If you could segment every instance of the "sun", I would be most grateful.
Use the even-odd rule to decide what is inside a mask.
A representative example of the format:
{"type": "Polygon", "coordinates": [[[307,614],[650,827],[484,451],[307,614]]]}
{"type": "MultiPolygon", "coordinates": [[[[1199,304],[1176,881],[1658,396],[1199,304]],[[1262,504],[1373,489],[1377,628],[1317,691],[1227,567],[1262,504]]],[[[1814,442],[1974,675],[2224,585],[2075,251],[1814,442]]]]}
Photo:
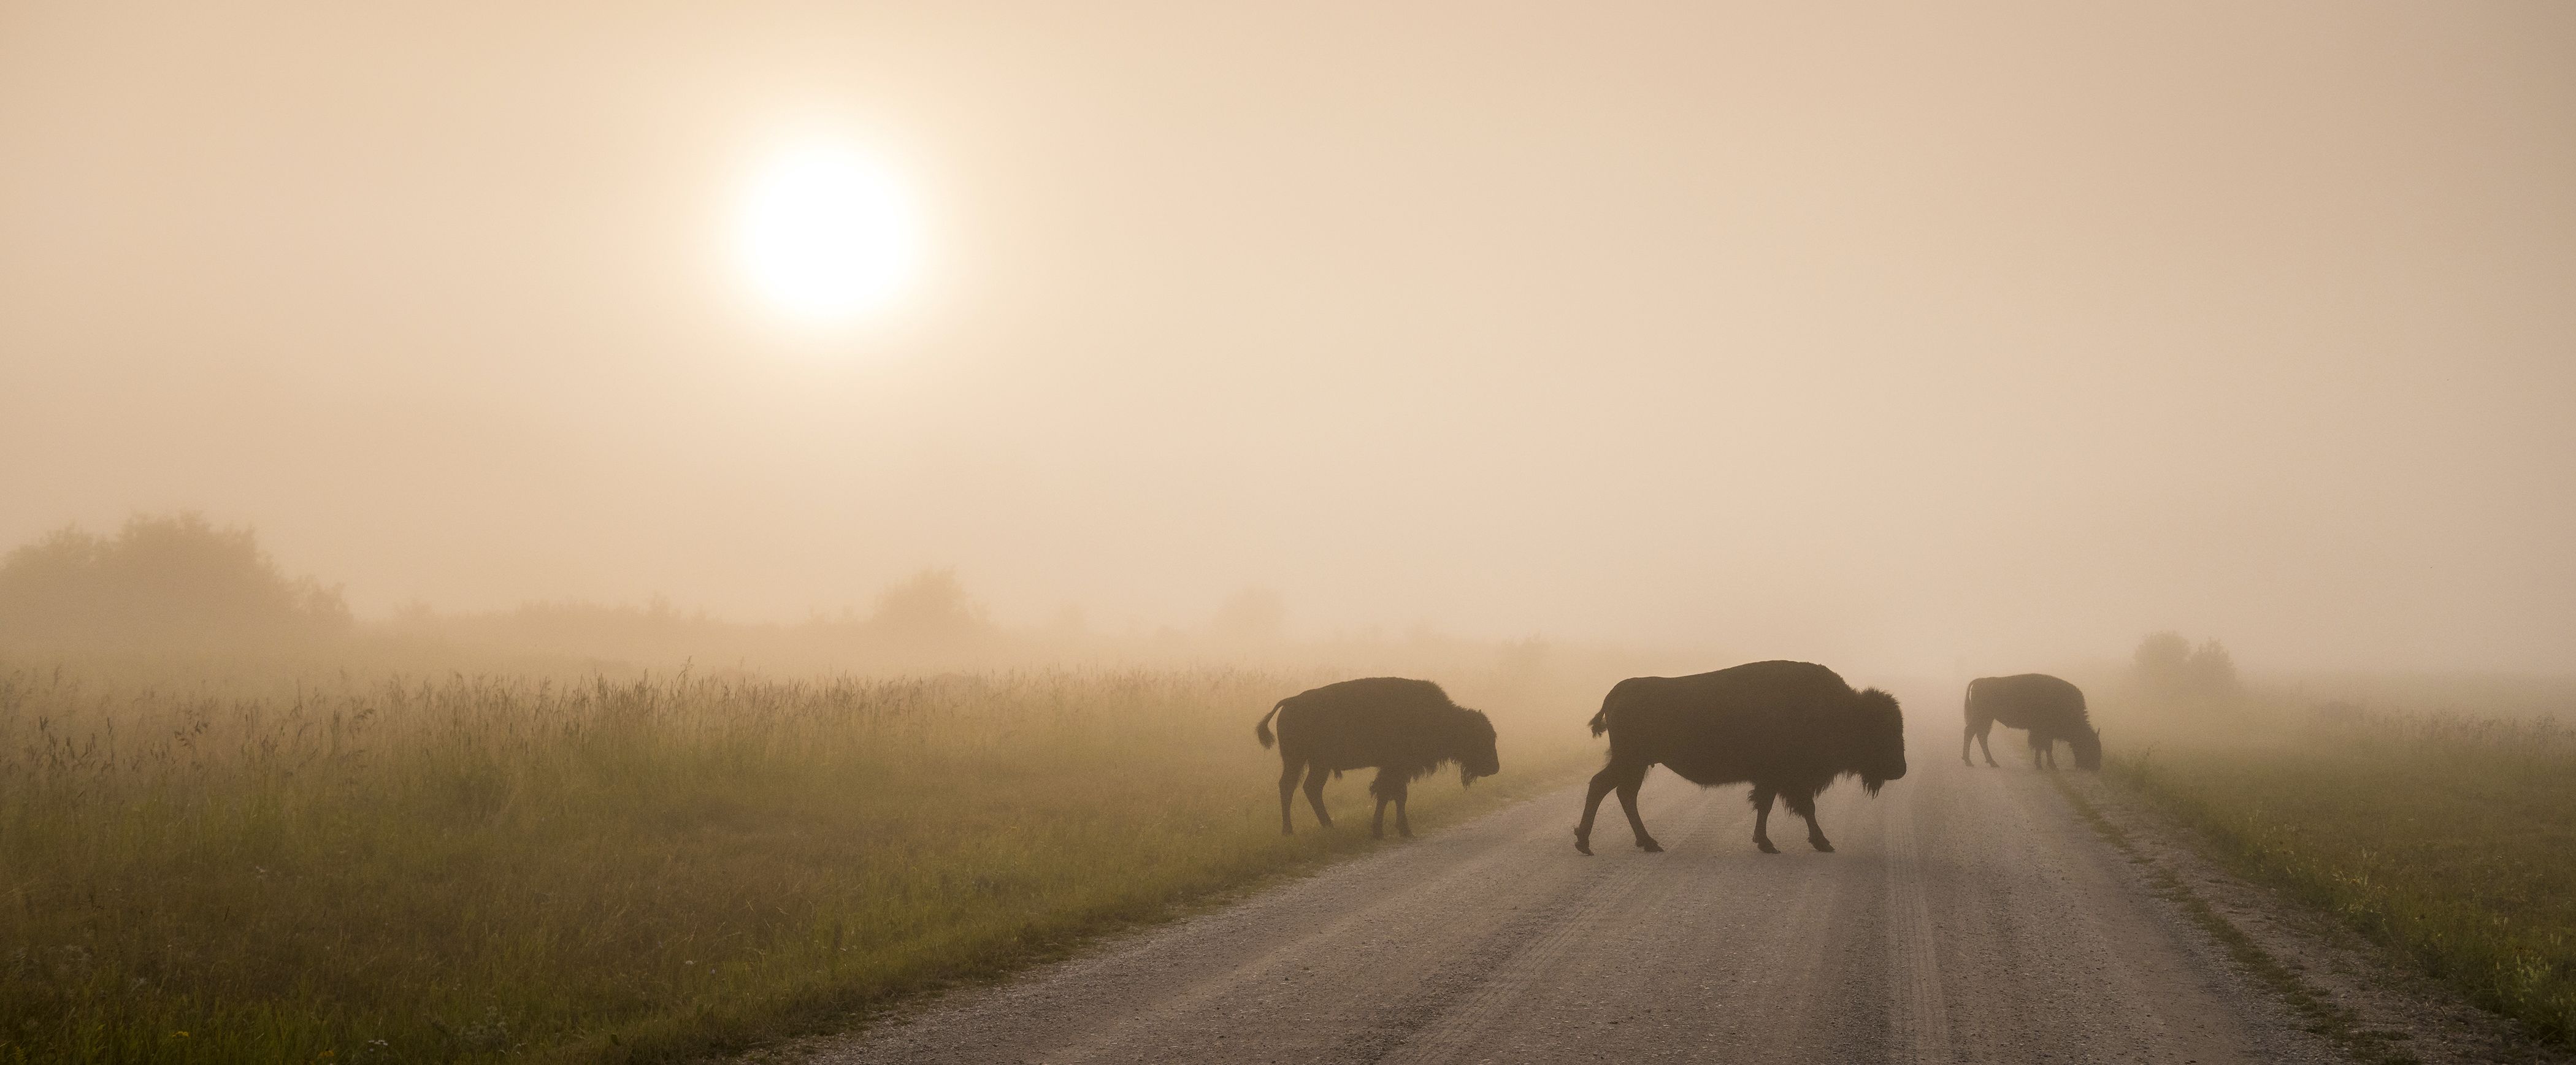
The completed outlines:
{"type": "Polygon", "coordinates": [[[832,142],[805,142],[774,155],[745,189],[736,235],[738,258],[751,288],[773,308],[805,324],[839,324],[866,317],[901,296],[915,274],[920,242],[919,214],[890,170],[850,145],[832,142]]]}

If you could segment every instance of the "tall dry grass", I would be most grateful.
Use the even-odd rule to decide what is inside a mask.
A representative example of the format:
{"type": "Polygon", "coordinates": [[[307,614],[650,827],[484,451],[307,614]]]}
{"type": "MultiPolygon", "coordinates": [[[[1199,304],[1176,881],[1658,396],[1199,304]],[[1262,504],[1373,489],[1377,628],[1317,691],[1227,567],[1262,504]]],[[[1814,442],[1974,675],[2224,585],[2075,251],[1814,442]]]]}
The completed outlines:
{"type": "MultiPolygon", "coordinates": [[[[1046,957],[1078,939],[1275,872],[1369,845],[1361,832],[1276,834],[1275,757],[1250,741],[1251,722],[1274,701],[1324,677],[1227,669],[1025,672],[896,680],[772,681],[746,677],[573,682],[480,677],[286,685],[107,684],[63,669],[0,669],[0,1060],[142,1062],[669,1060],[836,1025],[893,995],[1046,957]]],[[[1505,775],[1462,796],[1454,783],[1427,784],[1416,811],[1429,824],[1528,790],[1583,760],[1582,708],[1546,707],[1553,732],[1502,714],[1505,775]]],[[[1345,783],[1334,797],[1356,816],[1363,789],[1345,783]]]]}

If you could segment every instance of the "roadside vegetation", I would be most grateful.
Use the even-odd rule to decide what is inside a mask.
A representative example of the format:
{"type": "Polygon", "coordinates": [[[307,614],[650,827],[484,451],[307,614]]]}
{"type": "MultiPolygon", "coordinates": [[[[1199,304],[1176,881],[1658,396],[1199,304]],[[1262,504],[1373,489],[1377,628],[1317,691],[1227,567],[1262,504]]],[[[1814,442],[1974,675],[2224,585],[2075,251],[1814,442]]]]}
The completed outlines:
{"type": "Polygon", "coordinates": [[[2543,1039],[2576,1049],[2576,727],[2576,689],[2563,683],[2499,678],[2375,680],[2349,677],[2239,686],[2231,679],[2209,690],[2170,689],[2150,695],[2143,684],[2111,686],[2106,767],[2197,830],[2226,865],[2334,916],[2418,969],[2457,987],[2474,1002],[2522,1022],[2543,1039]]]}
{"type": "MultiPolygon", "coordinates": [[[[167,1061],[470,1061],[522,1055],[571,1060],[669,1060],[831,1026],[905,991],[1003,970],[1263,876],[1368,847],[1362,786],[1335,787],[1339,831],[1278,835],[1274,759],[1251,740],[1252,721],[1305,679],[1230,670],[1055,672],[802,683],[688,678],[571,684],[479,678],[387,682],[284,701],[98,687],[64,673],[19,668],[0,672],[0,1060],[167,1061]]],[[[1578,720],[1557,747],[1507,730],[1505,775],[1475,789],[1419,787],[1416,817],[1431,826],[1528,791],[1579,761],[1578,720]]]]}
{"type": "Polygon", "coordinates": [[[842,1027],[901,996],[1054,957],[1090,936],[1171,915],[1275,875],[1371,849],[1363,772],[1330,789],[1340,830],[1278,835],[1275,755],[1253,741],[1253,722],[1279,698],[1329,680],[1380,672],[1429,676],[1496,720],[1505,772],[1464,791],[1445,775],[1414,788],[1416,827],[1430,829],[1551,785],[1598,750],[1582,727],[1610,662],[1538,643],[1479,644],[1424,635],[1298,643],[1280,636],[1276,596],[1239,595],[1205,632],[1111,639],[1070,624],[1015,632],[990,623],[951,573],[932,570],[888,589],[873,613],[781,626],[735,624],[673,610],[539,605],[504,614],[353,620],[329,587],[283,575],[248,534],[185,516],[137,519],[112,537],[65,530],[0,558],[0,1062],[272,1062],[678,1061],[842,1027]]]}

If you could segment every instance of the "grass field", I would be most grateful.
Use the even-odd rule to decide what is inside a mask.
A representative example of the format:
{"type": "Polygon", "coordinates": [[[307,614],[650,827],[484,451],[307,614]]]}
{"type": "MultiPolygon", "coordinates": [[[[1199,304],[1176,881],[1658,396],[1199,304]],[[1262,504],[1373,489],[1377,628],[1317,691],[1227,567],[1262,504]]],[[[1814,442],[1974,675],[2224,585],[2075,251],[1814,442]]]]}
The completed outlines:
{"type": "MultiPolygon", "coordinates": [[[[1252,722],[1274,701],[1325,677],[1227,670],[1060,671],[800,683],[747,678],[564,682],[468,678],[308,686],[114,686],[39,667],[0,674],[0,1061],[397,1062],[680,1059],[834,1026],[908,991],[1003,970],[1224,890],[1369,846],[1363,820],[1285,840],[1276,833],[1275,757],[1251,741],[1252,722]]],[[[1506,772],[1463,793],[1450,776],[1417,787],[1416,820],[1430,827],[1526,793],[1586,762],[1585,708],[1532,698],[1516,718],[1508,695],[1468,689],[1460,700],[1496,711],[1506,772]]],[[[1364,819],[1358,776],[1334,787],[1338,813],[1364,819]]]]}
{"type": "Polygon", "coordinates": [[[2143,749],[2113,750],[2108,769],[2151,794],[2211,840],[2221,858],[2242,873],[2326,910],[2411,963],[2460,988],[2481,1005],[2521,1020],[2550,1041],[2576,1048],[2576,730],[2551,717],[2482,718],[2450,713],[2369,712],[2346,704],[2323,711],[2254,700],[2226,726],[2166,734],[2143,749]]]}

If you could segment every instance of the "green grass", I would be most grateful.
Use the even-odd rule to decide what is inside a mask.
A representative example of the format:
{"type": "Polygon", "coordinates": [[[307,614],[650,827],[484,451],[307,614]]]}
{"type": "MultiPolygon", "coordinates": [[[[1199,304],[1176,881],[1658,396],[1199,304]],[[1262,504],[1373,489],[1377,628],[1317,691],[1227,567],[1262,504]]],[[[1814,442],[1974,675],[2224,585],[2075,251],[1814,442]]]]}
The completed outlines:
{"type": "Polygon", "coordinates": [[[2417,967],[2457,987],[2481,1005],[2521,1021],[2546,1040],[2576,1048],[2576,732],[2546,719],[2514,721],[2380,714],[2322,718],[2261,730],[2162,742],[2146,753],[2111,757],[2107,768],[2155,798],[2210,840],[2220,858],[2239,872],[2325,910],[2417,967]]]}
{"type": "MultiPolygon", "coordinates": [[[[272,696],[94,687],[52,672],[0,671],[0,1061],[217,1062],[649,1061],[686,1059],[836,1027],[909,992],[1004,971],[1259,879],[1368,848],[1358,776],[1334,788],[1341,831],[1277,835],[1274,756],[1251,741],[1254,718],[1315,678],[1208,668],[1202,671],[1048,672],[876,681],[667,680],[573,684],[459,677],[272,696]]],[[[1566,710],[1561,730],[1520,729],[1501,714],[1506,774],[1462,793],[1450,776],[1417,785],[1416,820],[1426,829],[1533,791],[1583,763],[1579,714],[1566,710]]]]}
{"type": "Polygon", "coordinates": [[[2123,856],[2140,867],[2155,894],[2175,904],[2185,917],[2210,935],[2248,975],[2297,1015],[2304,1030],[2333,1042],[2356,1061],[2376,1065],[2413,1065],[2420,1060],[2410,1050],[2390,1045],[2411,1038],[2407,1033],[2368,1029],[2352,1011],[2341,1006],[2271,954],[2174,873],[2142,852],[2121,828],[2102,814],[2064,775],[2052,774],[2051,780],[2081,819],[2123,856]]]}

